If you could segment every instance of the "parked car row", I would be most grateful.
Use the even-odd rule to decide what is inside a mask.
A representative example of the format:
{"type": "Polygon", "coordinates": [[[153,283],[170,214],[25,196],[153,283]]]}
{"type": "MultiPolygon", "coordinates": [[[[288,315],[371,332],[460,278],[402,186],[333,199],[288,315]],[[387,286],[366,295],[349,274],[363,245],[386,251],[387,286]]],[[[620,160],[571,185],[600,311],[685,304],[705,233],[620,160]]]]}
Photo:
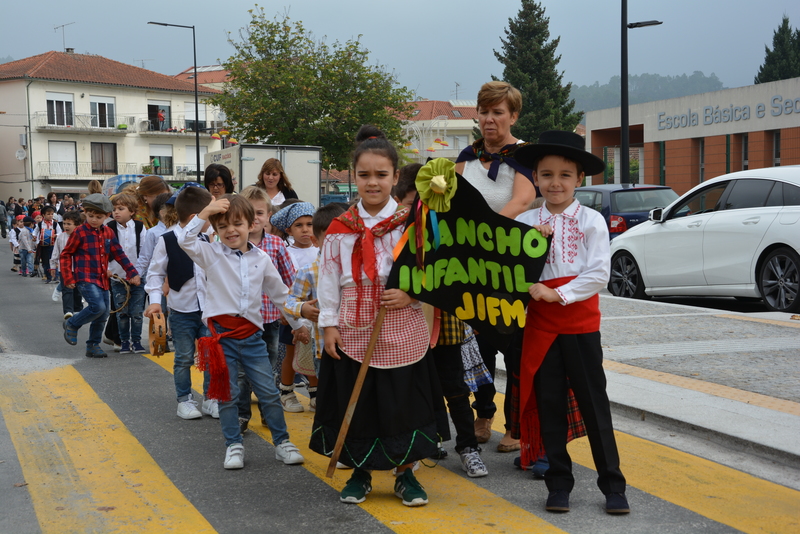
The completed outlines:
{"type": "MultiPolygon", "coordinates": [[[[650,210],[649,219],[617,236],[611,242],[611,278],[607,288],[613,295],[636,298],[653,296],[729,296],[740,298],[761,298],[771,311],[800,312],[800,165],[743,171],[717,177],[702,183],[665,207],[650,210]]],[[[621,211],[617,200],[616,212],[610,204],[610,214],[621,211]]]]}

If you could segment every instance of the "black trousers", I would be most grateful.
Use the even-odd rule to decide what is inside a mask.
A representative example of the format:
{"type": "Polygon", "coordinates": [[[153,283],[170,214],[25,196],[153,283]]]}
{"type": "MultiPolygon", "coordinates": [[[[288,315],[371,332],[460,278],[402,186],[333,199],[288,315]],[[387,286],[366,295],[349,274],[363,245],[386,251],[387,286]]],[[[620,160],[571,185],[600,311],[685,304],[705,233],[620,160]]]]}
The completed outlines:
{"type": "MultiPolygon", "coordinates": [[[[506,347],[498,347],[479,334],[475,336],[483,361],[494,381],[496,369],[496,358],[497,352],[501,352],[504,358],[508,380],[507,384],[511,384],[511,380],[515,373],[519,373],[519,353],[521,349],[522,334],[513,337],[510,345],[506,347]]],[[[494,399],[496,392],[495,384],[493,383],[480,385],[474,395],[475,399],[471,406],[476,412],[476,417],[491,419],[494,415],[497,409],[494,399]]],[[[512,400],[511,387],[507,386],[503,410],[506,422],[505,426],[506,430],[510,429],[512,400]]]]}
{"type": "Polygon", "coordinates": [[[439,345],[429,350],[427,357],[431,357],[434,361],[442,392],[446,401],[449,414],[456,431],[456,452],[460,453],[467,447],[477,450],[478,444],[474,431],[474,417],[469,400],[470,390],[464,380],[464,371],[460,344],[456,345],[439,345]]]}
{"type": "Polygon", "coordinates": [[[590,446],[598,476],[597,485],[604,494],[625,492],[626,481],[619,467],[620,460],[614,435],[609,403],[606,391],[606,380],[602,364],[602,351],[599,332],[584,334],[570,335],[560,334],[553,343],[535,377],[534,382],[543,442],[550,465],[545,477],[548,490],[572,490],[574,483],[571,459],[567,450],[567,378],[574,393],[586,426],[590,446]]]}

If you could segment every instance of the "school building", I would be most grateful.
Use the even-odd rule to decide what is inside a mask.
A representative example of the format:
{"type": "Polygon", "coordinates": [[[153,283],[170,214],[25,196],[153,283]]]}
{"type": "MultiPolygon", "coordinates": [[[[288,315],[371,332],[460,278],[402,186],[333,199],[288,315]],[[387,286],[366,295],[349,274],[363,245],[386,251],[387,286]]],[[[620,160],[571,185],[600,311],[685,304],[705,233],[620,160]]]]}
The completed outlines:
{"type": "MultiPolygon", "coordinates": [[[[750,169],[800,164],[800,77],[785,80],[633,105],[629,112],[630,136],[631,182],[637,181],[635,170],[638,164],[638,183],[670,185],[679,195],[705,180],[731,172],[750,169]]],[[[620,161],[620,107],[586,113],[586,147],[608,162],[620,161]]],[[[591,177],[591,183],[620,183],[619,166],[612,165],[613,173],[591,177]]]]}

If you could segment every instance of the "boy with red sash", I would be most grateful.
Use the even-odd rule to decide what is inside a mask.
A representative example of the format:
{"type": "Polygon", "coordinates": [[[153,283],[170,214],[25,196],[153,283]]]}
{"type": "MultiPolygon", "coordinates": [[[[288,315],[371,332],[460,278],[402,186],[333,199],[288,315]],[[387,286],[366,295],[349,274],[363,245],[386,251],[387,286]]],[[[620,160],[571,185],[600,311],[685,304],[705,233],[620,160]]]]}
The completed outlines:
{"type": "MultiPolygon", "coordinates": [[[[227,449],[223,466],[227,469],[241,469],[244,465],[244,450],[238,416],[238,368],[242,367],[259,401],[261,413],[272,434],[276,458],[288,465],[302,463],[304,459],[295,445],[290,442],[285,420],[266,345],[262,338],[263,321],[260,313],[263,291],[279,309],[283,308],[288,289],[268,255],[247,240],[254,225],[255,212],[249,200],[239,195],[225,195],[206,206],[186,227],[178,242],[191,260],[205,271],[207,279],[207,294],[202,319],[206,323],[212,336],[200,338],[198,345],[199,368],[210,372],[208,396],[219,401],[219,417],[227,449]],[[220,241],[209,243],[197,238],[206,222],[210,221],[220,241]]],[[[310,342],[308,329],[292,317],[286,316],[293,329],[296,341],[310,342]]]]}
{"type": "Polygon", "coordinates": [[[574,485],[571,460],[567,450],[569,429],[568,410],[568,391],[572,390],[583,418],[598,476],[598,486],[606,497],[606,511],[611,514],[624,514],[630,511],[625,494],[626,482],[619,466],[619,457],[614,435],[603,367],[600,328],[599,291],[608,284],[610,265],[609,237],[606,222],[597,211],[583,206],[573,198],[574,189],[580,186],[585,176],[601,173],[605,166],[603,161],[585,150],[585,140],[577,134],[561,131],[549,131],[541,134],[538,143],[519,148],[516,153],[517,161],[533,169],[534,182],[547,202],[543,207],[522,213],[516,219],[537,228],[545,237],[553,236],[546,263],[539,282],[530,287],[531,300],[528,306],[521,364],[520,395],[522,462],[546,452],[550,466],[544,476],[549,493],[545,509],[554,512],[569,512],[569,494],[574,485]]]}

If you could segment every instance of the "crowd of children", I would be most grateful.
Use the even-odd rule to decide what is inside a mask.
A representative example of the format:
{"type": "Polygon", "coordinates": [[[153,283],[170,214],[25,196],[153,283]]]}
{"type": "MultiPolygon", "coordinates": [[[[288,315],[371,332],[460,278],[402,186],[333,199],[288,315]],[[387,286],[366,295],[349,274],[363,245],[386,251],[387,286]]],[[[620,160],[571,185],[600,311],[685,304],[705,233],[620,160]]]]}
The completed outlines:
{"type": "MultiPolygon", "coordinates": [[[[199,420],[204,414],[219,420],[225,444],[224,469],[244,467],[244,439],[251,417],[251,395],[255,393],[263,425],[272,432],[276,459],[288,465],[305,461],[289,437],[285,415],[305,410],[294,391],[296,375],[303,375],[314,417],[309,448],[316,453],[331,456],[378,316],[382,322],[339,460],[339,467],[353,470],[339,497],[343,503],[362,503],[371,491],[374,469],[395,472],[394,493],[407,507],[427,504],[427,493],[414,474],[421,460],[446,457],[440,443],[450,439],[449,412],[455,431],[455,448],[467,477],[486,476],[469,396],[489,375],[476,353],[472,330],[454,316],[437,309],[428,310],[402,290],[385,288],[395,249],[418,198],[413,181],[421,165],[398,166],[398,151],[379,129],[365,125],[358,134],[352,164],[360,201],[352,205],[331,204],[318,208],[294,198],[274,207],[266,190],[255,186],[216,198],[200,184],[188,183],[176,192],[148,195],[146,206],[159,223],[143,225],[136,216],[142,205],[134,190],[108,197],[94,193],[83,199],[83,212],[66,212],[61,223],[53,220],[54,209],[43,208],[40,222],[26,216],[15,219],[9,236],[20,275],[31,274],[36,251],[48,267],[45,280],[59,280],[64,317],[64,339],[77,345],[79,328],[89,324],[86,357],[107,357],[101,346],[104,326],[113,307],[118,327],[121,353],[146,352],[142,342],[143,317],[166,314],[174,350],[174,381],[178,418],[199,420]],[[195,365],[203,371],[202,402],[194,397],[190,368],[195,365]],[[432,314],[439,326],[432,340],[425,313],[432,314]]],[[[602,171],[602,161],[584,151],[582,139],[568,132],[546,132],[538,142],[518,149],[516,158],[531,168],[544,202],[517,217],[553,239],[541,281],[530,287],[531,300],[520,360],[517,420],[524,461],[550,460],[543,477],[549,491],[546,510],[568,512],[573,480],[566,445],[569,435],[568,400],[572,394],[584,419],[608,513],[629,512],[612,426],[602,366],[597,295],[608,279],[608,239],[606,227],[593,210],[583,209],[571,196],[585,175],[602,171]]]]}

